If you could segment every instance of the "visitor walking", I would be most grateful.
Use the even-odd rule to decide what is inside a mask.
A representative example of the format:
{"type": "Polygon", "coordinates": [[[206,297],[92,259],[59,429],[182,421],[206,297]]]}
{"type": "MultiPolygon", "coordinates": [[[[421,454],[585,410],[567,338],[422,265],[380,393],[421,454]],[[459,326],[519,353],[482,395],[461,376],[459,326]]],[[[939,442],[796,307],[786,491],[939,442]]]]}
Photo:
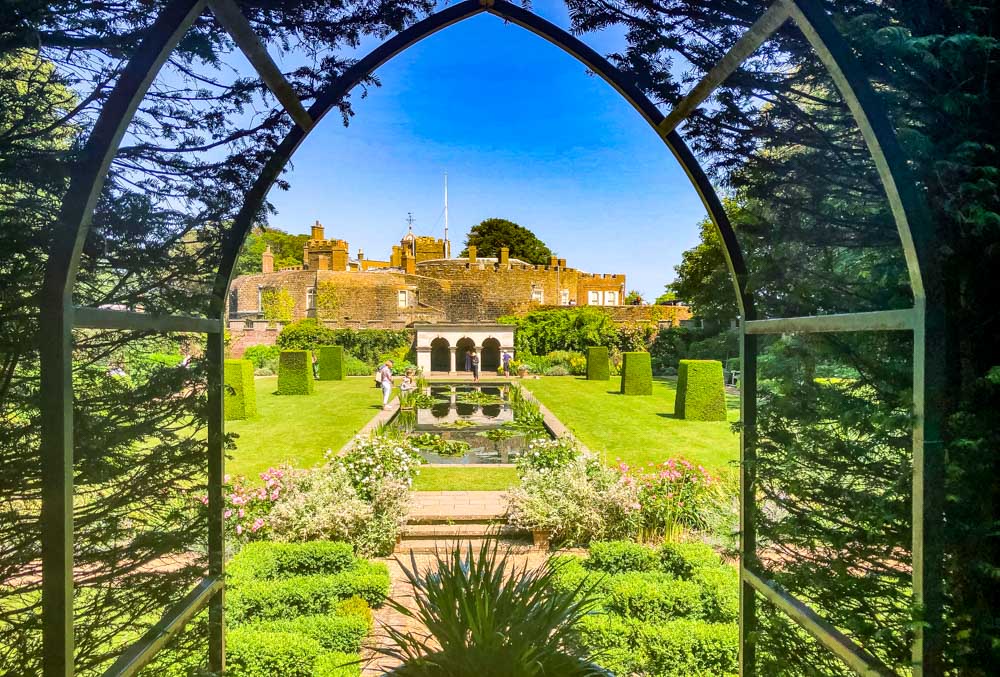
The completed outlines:
{"type": "Polygon", "coordinates": [[[505,377],[510,377],[510,364],[513,357],[506,351],[504,351],[501,359],[503,368],[503,372],[505,377]]]}
{"type": "Polygon", "coordinates": [[[394,362],[390,359],[381,365],[377,373],[377,379],[382,391],[384,409],[389,409],[389,401],[392,392],[393,376],[392,371],[394,362]]]}
{"type": "Polygon", "coordinates": [[[478,354],[472,353],[470,359],[470,364],[474,382],[478,383],[480,374],[480,359],[478,354]]]}

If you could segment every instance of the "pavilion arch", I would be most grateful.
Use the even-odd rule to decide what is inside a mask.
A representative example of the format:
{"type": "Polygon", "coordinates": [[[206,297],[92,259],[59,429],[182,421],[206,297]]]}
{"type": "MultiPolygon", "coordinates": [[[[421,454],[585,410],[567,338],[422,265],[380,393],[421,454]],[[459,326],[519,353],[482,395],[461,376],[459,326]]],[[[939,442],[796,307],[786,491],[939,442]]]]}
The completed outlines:
{"type": "Polygon", "coordinates": [[[481,368],[483,373],[493,373],[495,374],[500,365],[501,348],[501,344],[499,340],[493,337],[489,337],[482,342],[481,351],[481,368]]]}
{"type": "Polygon", "coordinates": [[[431,371],[442,372],[449,372],[451,367],[451,347],[447,339],[439,337],[432,340],[431,344],[430,359],[431,371]]]}
{"type": "Polygon", "coordinates": [[[477,353],[479,348],[476,344],[475,340],[466,336],[458,340],[455,345],[456,349],[455,367],[455,371],[460,372],[467,372],[471,370],[467,366],[467,356],[477,353]]]}
{"type": "MultiPolygon", "coordinates": [[[[224,574],[222,509],[223,445],[223,311],[238,254],[270,188],[310,130],[372,71],[414,43],[461,20],[486,12],[524,28],[560,47],[610,84],[651,126],[686,172],[721,236],[741,316],[741,352],[743,360],[741,470],[742,552],[754,552],[755,534],[750,507],[754,500],[754,432],[756,424],[756,351],[758,335],[791,332],[906,331],[914,336],[913,513],[913,601],[924,608],[924,623],[916,625],[913,646],[914,675],[941,675],[942,611],[940,540],[943,466],[939,404],[945,388],[945,364],[926,358],[944,344],[943,297],[933,255],[935,242],[919,192],[907,176],[903,156],[888,119],[856,60],[816,0],[777,0],[668,116],[663,115],[633,82],[580,40],[531,12],[503,0],[465,0],[428,17],[386,41],[332,83],[306,112],[233,0],[174,0],[162,10],[116,82],[91,132],[62,203],[59,234],[51,246],[41,300],[42,463],[43,603],[44,675],[49,676],[73,674],[73,496],[72,329],[83,328],[194,332],[208,335],[207,359],[210,367],[208,419],[209,576],[161,620],[160,624],[123,654],[107,674],[134,674],[203,606],[209,609],[209,668],[216,671],[224,662],[222,587],[224,574]],[[743,257],[728,219],[706,175],[675,128],[788,19],[795,22],[818,55],[851,110],[875,164],[895,220],[906,261],[914,303],[911,309],[763,320],[757,318],[743,257]],[[164,62],[208,4],[296,123],[277,149],[250,190],[231,228],[226,232],[208,318],[162,316],[73,306],[73,289],[93,210],[113,158],[138,105],[164,62]]],[[[852,668],[870,675],[884,671],[878,660],[792,596],[774,587],[743,558],[741,565],[741,673],[752,674],[755,600],[758,595],[778,607],[852,668]]]]}

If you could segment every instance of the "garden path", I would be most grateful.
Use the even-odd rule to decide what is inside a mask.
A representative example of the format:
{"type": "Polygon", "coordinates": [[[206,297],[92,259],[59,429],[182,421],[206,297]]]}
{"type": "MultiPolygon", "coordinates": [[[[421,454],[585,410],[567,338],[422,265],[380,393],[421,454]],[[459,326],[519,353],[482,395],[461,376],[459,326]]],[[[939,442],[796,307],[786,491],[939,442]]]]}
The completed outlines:
{"type": "MultiPolygon", "coordinates": [[[[430,491],[426,492],[413,492],[410,517],[427,520],[447,517],[458,523],[483,520],[503,519],[506,511],[503,491],[430,491]]],[[[375,647],[389,644],[385,628],[389,626],[401,631],[422,632],[422,626],[386,605],[375,611],[375,628],[371,643],[362,654],[364,677],[380,675],[399,665],[390,658],[377,654],[375,647]]],[[[403,566],[411,570],[415,564],[420,572],[435,569],[437,560],[435,554],[402,552],[395,556],[384,559],[389,569],[391,580],[390,596],[405,606],[412,608],[414,592],[403,571],[403,566]]],[[[523,548],[511,550],[510,562],[519,567],[526,564],[531,568],[545,562],[549,555],[546,551],[523,548]]],[[[441,548],[448,548],[456,544],[454,539],[440,538],[437,542],[441,548]]]]}

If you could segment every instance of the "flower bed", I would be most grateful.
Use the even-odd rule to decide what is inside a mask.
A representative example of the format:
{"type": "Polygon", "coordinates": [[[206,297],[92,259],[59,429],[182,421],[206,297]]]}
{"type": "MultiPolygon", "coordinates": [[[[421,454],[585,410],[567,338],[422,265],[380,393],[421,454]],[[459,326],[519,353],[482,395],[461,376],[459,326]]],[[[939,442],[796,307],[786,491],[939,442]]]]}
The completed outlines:
{"type": "Polygon", "coordinates": [[[724,564],[710,547],[702,543],[668,543],[657,549],[626,541],[593,543],[588,557],[558,556],[552,559],[557,573],[553,584],[559,590],[593,589],[599,600],[600,612],[588,616],[575,626],[575,641],[596,658],[596,662],[617,675],[641,674],[662,677],[686,677],[692,675],[735,675],[738,671],[738,573],[734,567],[724,564]]]}

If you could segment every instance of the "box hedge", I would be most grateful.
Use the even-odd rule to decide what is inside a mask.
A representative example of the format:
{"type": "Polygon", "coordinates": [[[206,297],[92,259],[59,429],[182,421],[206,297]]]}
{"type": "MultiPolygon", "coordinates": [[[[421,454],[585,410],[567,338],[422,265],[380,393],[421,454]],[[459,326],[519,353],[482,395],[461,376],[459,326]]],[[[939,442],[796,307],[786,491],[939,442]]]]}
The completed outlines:
{"type": "Polygon", "coordinates": [[[587,353],[586,372],[587,380],[609,380],[610,376],[610,365],[608,348],[604,346],[593,346],[587,348],[587,353]]]}
{"type": "Polygon", "coordinates": [[[359,655],[354,653],[328,652],[318,658],[314,666],[313,677],[360,677],[362,663],[359,655]]]}
{"type": "Polygon", "coordinates": [[[726,406],[722,363],[715,360],[681,360],[679,365],[675,411],[678,418],[701,421],[726,421],[726,406]]]}
{"type": "Polygon", "coordinates": [[[681,578],[689,578],[696,569],[718,567],[722,565],[721,557],[707,544],[702,542],[695,541],[691,542],[667,542],[662,545],[659,553],[661,570],[681,578]]]}
{"type": "Polygon", "coordinates": [[[248,627],[234,629],[226,633],[226,674],[232,677],[271,677],[275,675],[286,677],[312,677],[316,661],[325,652],[319,642],[309,637],[295,633],[276,633],[259,631],[248,627]]]}
{"type": "Polygon", "coordinates": [[[277,395],[306,395],[314,392],[314,381],[311,352],[307,350],[283,350],[280,355],[279,361],[277,395]]]}
{"type": "Polygon", "coordinates": [[[691,581],[697,584],[701,590],[706,619],[715,622],[737,622],[739,613],[739,574],[736,568],[728,565],[723,565],[715,567],[695,569],[691,581]]]}
{"type": "Polygon", "coordinates": [[[612,574],[626,572],[648,572],[657,570],[659,566],[659,558],[654,550],[641,544],[629,541],[596,541],[591,543],[589,557],[583,562],[586,568],[612,574]]]}
{"type": "Polygon", "coordinates": [[[353,566],[355,562],[352,546],[348,543],[327,541],[315,541],[299,543],[290,543],[261,541],[246,544],[227,566],[227,572],[231,580],[235,582],[252,579],[274,579],[287,576],[297,576],[313,574],[336,574],[353,566]]]}
{"type": "Polygon", "coordinates": [[[719,624],[693,620],[676,620],[658,624],[647,624],[639,627],[635,643],[647,657],[646,672],[663,677],[689,677],[693,675],[734,675],[739,672],[738,659],[739,633],[737,623],[719,624]]]}
{"type": "Polygon", "coordinates": [[[241,581],[233,587],[228,597],[227,618],[236,623],[277,619],[303,615],[336,613],[340,601],[357,595],[373,607],[381,606],[388,594],[390,581],[386,565],[360,560],[349,569],[333,575],[316,575],[294,576],[271,580],[254,579],[241,581]]]}
{"type": "Polygon", "coordinates": [[[261,632],[278,633],[291,633],[306,636],[318,642],[324,650],[345,653],[355,653],[359,651],[363,640],[371,629],[371,625],[366,619],[356,616],[342,616],[326,614],[315,614],[255,623],[247,627],[261,632]]]}
{"type": "Polygon", "coordinates": [[[704,615],[704,606],[702,588],[693,581],[678,580],[665,573],[629,573],[616,576],[611,584],[605,604],[606,608],[626,618],[640,621],[651,622],[669,619],[701,619],[704,615]]]}
{"type": "Polygon", "coordinates": [[[621,393],[625,395],[652,395],[652,374],[650,353],[646,352],[625,352],[623,356],[623,360],[621,372],[621,393]]]}
{"type": "Polygon", "coordinates": [[[241,420],[254,417],[257,413],[253,363],[248,360],[226,359],[224,363],[224,408],[225,420],[241,420]]]}
{"type": "Polygon", "coordinates": [[[344,380],[345,372],[344,350],[342,346],[336,345],[326,345],[318,347],[318,380],[344,380]]]}

